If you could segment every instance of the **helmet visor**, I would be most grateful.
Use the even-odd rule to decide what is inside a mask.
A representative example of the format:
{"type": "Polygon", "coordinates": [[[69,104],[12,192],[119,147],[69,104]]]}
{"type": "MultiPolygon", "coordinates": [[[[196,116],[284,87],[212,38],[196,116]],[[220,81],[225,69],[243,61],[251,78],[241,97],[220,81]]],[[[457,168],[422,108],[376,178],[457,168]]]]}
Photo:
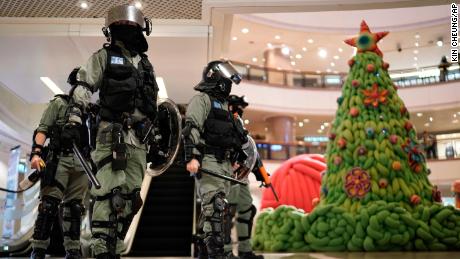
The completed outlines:
{"type": "Polygon", "coordinates": [[[227,62],[220,63],[216,66],[216,70],[218,71],[221,76],[231,80],[233,82],[237,84],[241,83],[242,77],[235,68],[230,62],[226,61],[227,62]]]}
{"type": "Polygon", "coordinates": [[[143,13],[140,10],[134,6],[130,5],[119,5],[121,6],[116,6],[110,9],[107,15],[106,21],[106,25],[107,27],[116,22],[127,21],[132,22],[137,24],[143,29],[146,27],[143,13]]]}

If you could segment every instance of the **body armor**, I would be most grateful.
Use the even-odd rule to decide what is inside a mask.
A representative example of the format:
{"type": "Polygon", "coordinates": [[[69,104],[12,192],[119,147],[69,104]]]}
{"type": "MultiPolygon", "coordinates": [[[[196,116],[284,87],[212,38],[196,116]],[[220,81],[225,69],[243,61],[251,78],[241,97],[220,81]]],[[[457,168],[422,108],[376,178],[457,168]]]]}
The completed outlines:
{"type": "Polygon", "coordinates": [[[145,54],[141,54],[141,60],[138,65],[137,70],[122,54],[120,48],[111,45],[105,47],[107,51],[107,65],[103,77],[100,95],[100,103],[101,107],[100,114],[103,120],[122,122],[122,113],[133,113],[136,108],[152,120],[156,114],[156,104],[158,88],[154,74],[153,67],[145,54]]]}

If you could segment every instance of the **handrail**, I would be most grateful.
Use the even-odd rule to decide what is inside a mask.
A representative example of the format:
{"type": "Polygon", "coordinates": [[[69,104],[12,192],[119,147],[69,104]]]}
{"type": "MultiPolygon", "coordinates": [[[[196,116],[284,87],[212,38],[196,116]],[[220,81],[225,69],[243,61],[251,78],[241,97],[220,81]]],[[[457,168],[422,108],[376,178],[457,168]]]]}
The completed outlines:
{"type": "MultiPolygon", "coordinates": [[[[346,79],[347,73],[328,73],[296,70],[278,69],[235,61],[231,61],[242,75],[245,80],[265,83],[273,86],[301,88],[340,88],[346,79]]],[[[440,71],[437,65],[411,69],[391,70],[389,72],[395,84],[399,87],[409,87],[439,84],[449,81],[456,81],[460,80],[460,71],[459,64],[455,63],[449,64],[445,71],[440,71]]]]}

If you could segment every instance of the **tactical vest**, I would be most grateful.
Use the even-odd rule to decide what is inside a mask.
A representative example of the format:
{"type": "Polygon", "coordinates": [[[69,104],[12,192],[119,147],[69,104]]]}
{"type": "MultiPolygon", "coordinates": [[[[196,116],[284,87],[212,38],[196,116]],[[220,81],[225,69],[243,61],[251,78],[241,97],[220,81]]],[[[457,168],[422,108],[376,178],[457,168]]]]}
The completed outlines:
{"type": "Polygon", "coordinates": [[[219,147],[224,149],[241,148],[241,146],[245,141],[246,136],[238,129],[238,125],[232,115],[229,111],[224,109],[223,105],[220,101],[213,97],[209,95],[211,102],[211,108],[207,118],[204,123],[204,138],[206,145],[215,147],[219,147]]]}
{"type": "Polygon", "coordinates": [[[100,90],[100,107],[101,105],[100,115],[103,120],[122,122],[122,113],[134,113],[135,107],[152,120],[156,116],[156,104],[158,88],[155,78],[153,67],[145,54],[140,54],[141,58],[136,69],[134,65],[127,59],[123,56],[120,47],[109,45],[104,47],[107,52],[107,63],[106,68],[103,74],[102,84],[100,90]]]}

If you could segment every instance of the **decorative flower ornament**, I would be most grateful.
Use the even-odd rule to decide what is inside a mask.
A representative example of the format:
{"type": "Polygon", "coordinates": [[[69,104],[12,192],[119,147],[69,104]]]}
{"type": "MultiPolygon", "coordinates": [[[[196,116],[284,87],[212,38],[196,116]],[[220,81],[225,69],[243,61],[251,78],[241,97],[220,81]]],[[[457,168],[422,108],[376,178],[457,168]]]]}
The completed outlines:
{"type": "Polygon", "coordinates": [[[371,104],[376,108],[381,104],[382,104],[386,103],[388,92],[388,90],[384,89],[386,90],[379,91],[377,83],[373,83],[372,90],[368,89],[367,90],[363,90],[363,94],[366,96],[364,102],[365,105],[367,106],[371,104]]]}
{"type": "Polygon", "coordinates": [[[362,169],[358,167],[357,167],[350,170],[345,177],[345,189],[348,196],[352,198],[356,197],[357,198],[362,198],[369,192],[371,185],[370,181],[370,177],[368,173],[362,169]]]}
{"type": "Polygon", "coordinates": [[[408,154],[408,158],[410,167],[413,172],[414,170],[417,174],[421,171],[423,163],[425,162],[425,159],[423,154],[421,150],[420,152],[419,146],[417,143],[408,139],[405,144],[402,145],[403,150],[408,154]]]}

